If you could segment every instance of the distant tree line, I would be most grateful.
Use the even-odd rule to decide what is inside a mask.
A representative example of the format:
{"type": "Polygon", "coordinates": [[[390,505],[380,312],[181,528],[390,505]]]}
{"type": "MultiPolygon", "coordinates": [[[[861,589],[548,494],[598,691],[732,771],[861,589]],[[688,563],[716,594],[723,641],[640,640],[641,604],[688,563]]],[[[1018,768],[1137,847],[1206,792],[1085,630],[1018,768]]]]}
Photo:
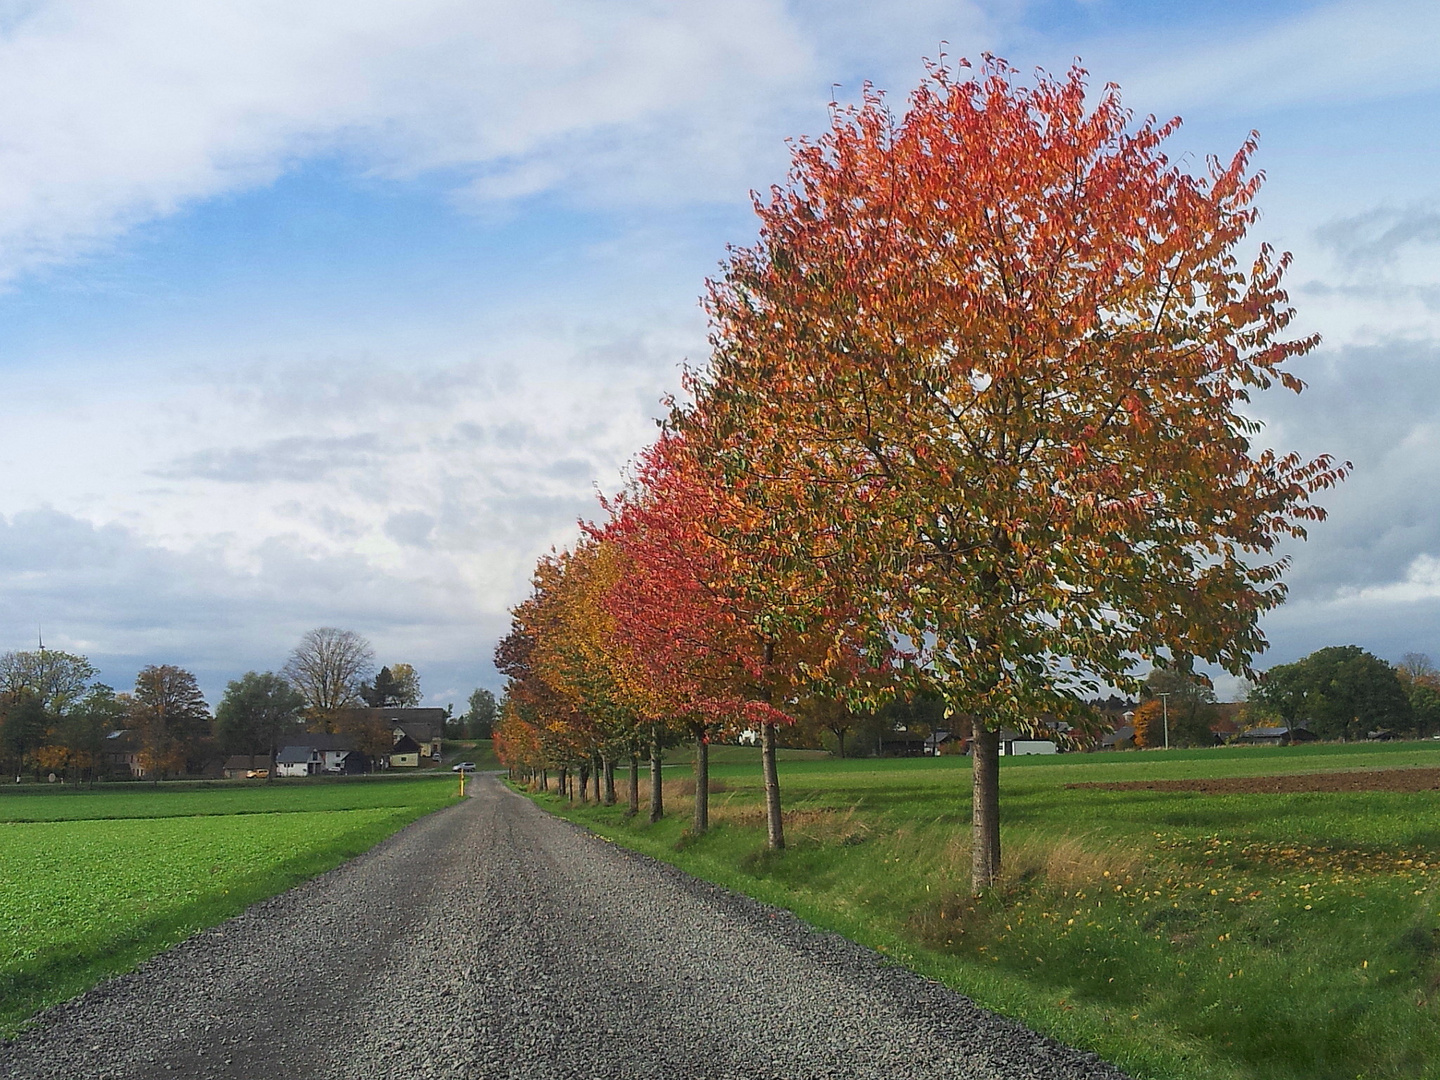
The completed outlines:
{"type": "MultiPolygon", "coordinates": [[[[280,672],[249,672],[228,683],[213,716],[192,672],[171,664],[149,665],[138,673],[132,691],[119,692],[97,680],[97,669],[84,655],[43,648],[0,654],[0,766],[18,782],[26,775],[90,782],[108,774],[130,775],[129,756],[150,780],[197,774],[232,753],[272,759],[288,740],[307,731],[344,732],[371,759],[390,751],[391,729],[364,708],[415,707],[423,700],[419,675],[410,663],[393,663],[376,669],[370,643],[353,631],[324,626],[305,634],[280,672]]],[[[473,692],[466,714],[447,723],[447,734],[488,737],[498,707],[489,690],[473,692]]]]}
{"type": "Polygon", "coordinates": [[[1409,652],[1394,666],[1355,645],[1325,647],[1291,664],[1278,665],[1268,670],[1249,695],[1247,720],[1257,723],[1267,721],[1285,724],[1306,722],[1310,731],[1324,740],[1356,740],[1382,733],[1409,736],[1426,736],[1440,733],[1440,673],[1427,655],[1409,652]]]}

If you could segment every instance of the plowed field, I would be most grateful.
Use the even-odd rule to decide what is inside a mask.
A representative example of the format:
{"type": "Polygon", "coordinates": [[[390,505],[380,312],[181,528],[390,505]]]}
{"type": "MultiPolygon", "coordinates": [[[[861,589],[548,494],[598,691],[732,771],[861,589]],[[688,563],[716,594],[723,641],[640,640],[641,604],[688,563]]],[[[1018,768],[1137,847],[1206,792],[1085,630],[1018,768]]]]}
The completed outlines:
{"type": "Polygon", "coordinates": [[[1338,771],[1267,776],[1108,782],[1067,783],[1066,788],[1077,789],[1091,788],[1112,791],[1150,790],[1157,791],[1184,791],[1208,794],[1273,794],[1362,792],[1377,791],[1402,793],[1440,790],[1440,768],[1406,768],[1378,770],[1338,771]]]}

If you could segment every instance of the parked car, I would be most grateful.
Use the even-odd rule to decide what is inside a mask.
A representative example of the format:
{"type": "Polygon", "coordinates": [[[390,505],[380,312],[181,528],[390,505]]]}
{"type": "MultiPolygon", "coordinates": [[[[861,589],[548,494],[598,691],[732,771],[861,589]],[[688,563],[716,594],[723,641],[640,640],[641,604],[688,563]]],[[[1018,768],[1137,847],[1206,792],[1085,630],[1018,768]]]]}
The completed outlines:
{"type": "Polygon", "coordinates": [[[472,772],[476,770],[476,765],[472,762],[462,762],[452,766],[452,771],[461,772],[459,771],[472,772]]]}

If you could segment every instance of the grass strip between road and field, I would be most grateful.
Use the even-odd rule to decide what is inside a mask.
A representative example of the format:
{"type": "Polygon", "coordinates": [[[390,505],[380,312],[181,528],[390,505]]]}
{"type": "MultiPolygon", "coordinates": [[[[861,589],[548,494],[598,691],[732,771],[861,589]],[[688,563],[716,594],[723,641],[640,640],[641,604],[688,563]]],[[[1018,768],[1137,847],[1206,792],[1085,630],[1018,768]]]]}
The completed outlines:
{"type": "Polygon", "coordinates": [[[192,935],[359,855],[413,821],[456,800],[454,780],[437,777],[398,782],[354,779],[342,784],[281,783],[168,790],[128,785],[120,789],[0,796],[0,1037],[12,1036],[39,1010],[74,996],[104,979],[122,973],[192,935]]]}
{"type": "Polygon", "coordinates": [[[692,785],[667,775],[667,817],[653,826],[616,808],[569,804],[552,795],[533,795],[541,805],[611,840],[763,901],[790,909],[815,926],[840,933],[1059,1040],[1100,1054],[1140,1080],[1222,1078],[1317,1080],[1435,1075],[1440,1048],[1440,791],[1263,792],[1237,793],[1068,787],[1075,783],[1436,767],[1440,745],[1406,744],[1160,752],[1007,760],[1001,772],[1005,882],[979,901],[968,895],[968,763],[963,759],[784,761],[781,766],[788,844],[784,853],[766,851],[758,763],[724,762],[712,768],[711,832],[700,838],[688,833],[692,785]]]}

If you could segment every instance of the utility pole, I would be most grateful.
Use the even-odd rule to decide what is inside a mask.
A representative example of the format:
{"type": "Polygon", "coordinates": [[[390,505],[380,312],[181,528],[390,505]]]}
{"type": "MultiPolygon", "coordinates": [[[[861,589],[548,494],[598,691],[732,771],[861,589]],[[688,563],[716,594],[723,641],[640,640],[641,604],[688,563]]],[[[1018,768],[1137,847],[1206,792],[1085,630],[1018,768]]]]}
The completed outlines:
{"type": "Polygon", "coordinates": [[[1164,748],[1169,750],[1168,721],[1168,698],[1169,692],[1157,694],[1162,700],[1162,712],[1164,735],[1164,748]]]}

